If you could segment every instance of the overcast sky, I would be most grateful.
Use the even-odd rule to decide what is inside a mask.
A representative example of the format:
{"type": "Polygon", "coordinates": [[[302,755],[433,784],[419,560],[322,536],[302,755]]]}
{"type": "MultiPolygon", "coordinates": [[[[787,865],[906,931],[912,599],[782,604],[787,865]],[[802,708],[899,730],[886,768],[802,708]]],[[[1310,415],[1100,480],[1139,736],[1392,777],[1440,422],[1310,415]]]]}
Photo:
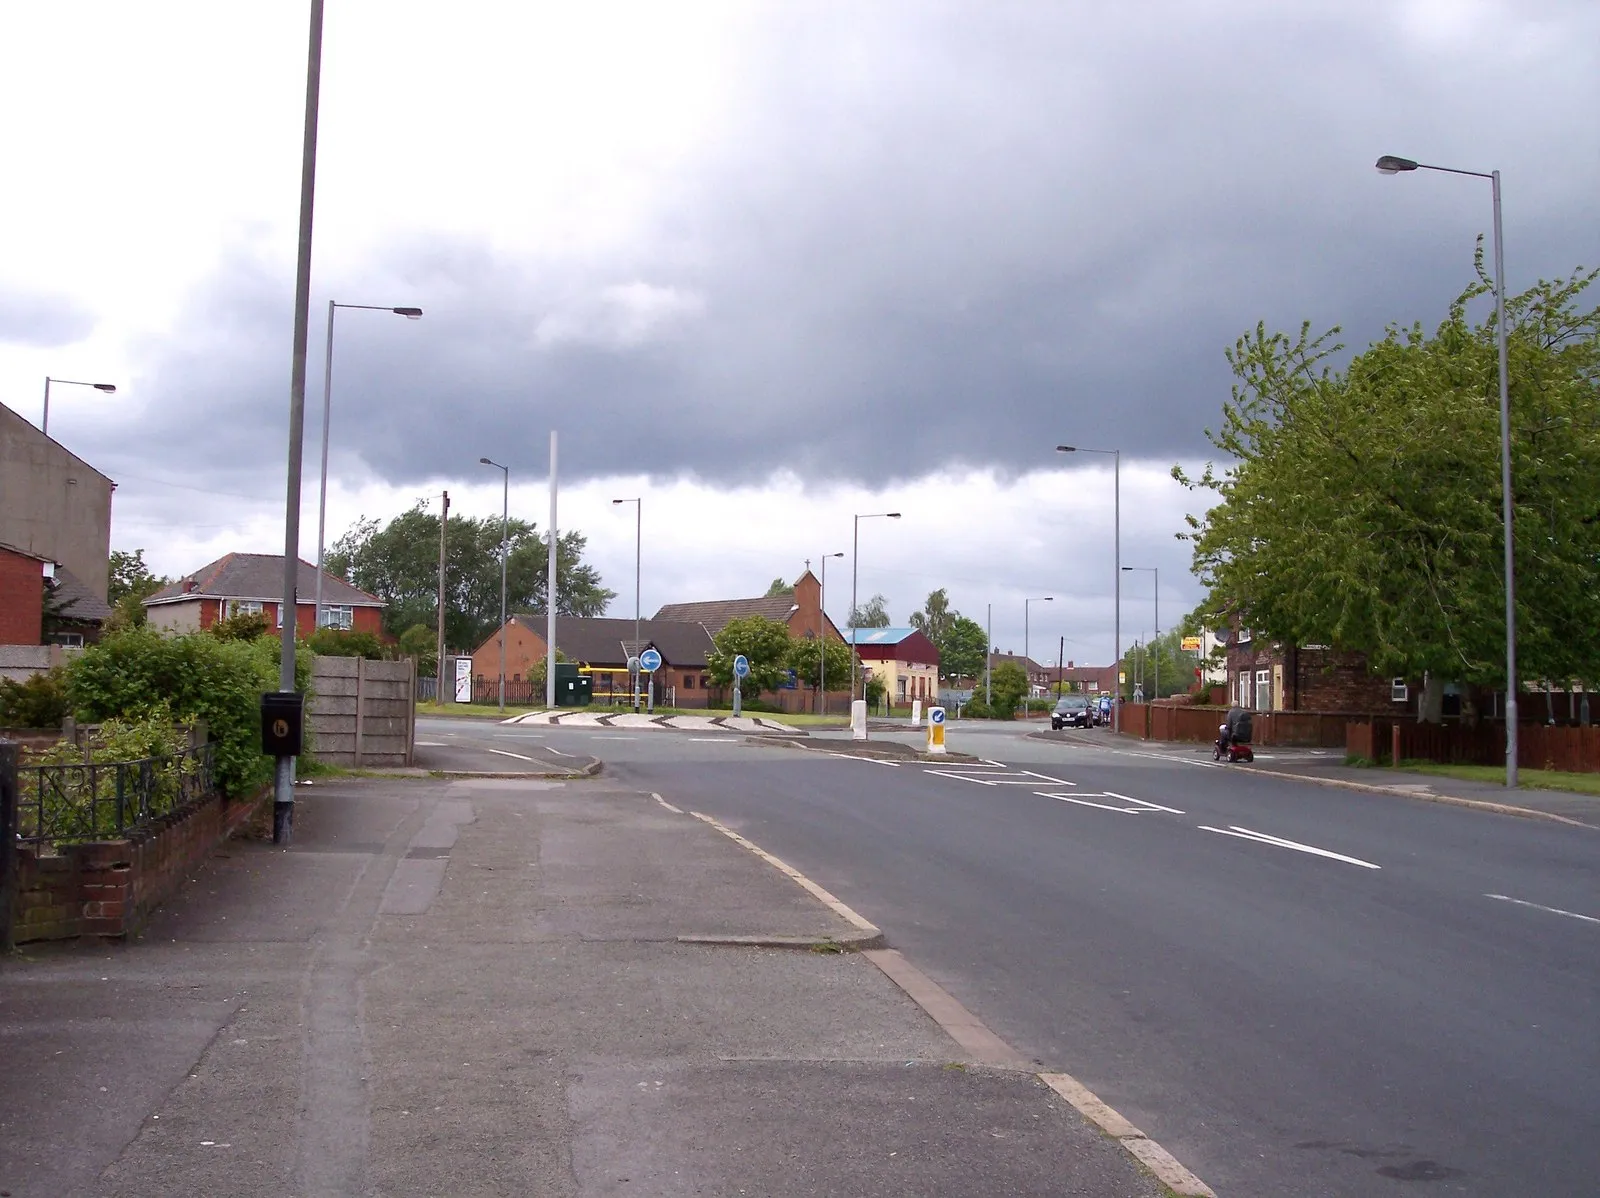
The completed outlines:
{"type": "MultiPolygon", "coordinates": [[[[1166,477],[1172,463],[1202,461],[1230,381],[1222,351],[1247,327],[1339,324],[1361,346],[1392,321],[1435,323],[1470,276],[1474,239],[1491,224],[1487,183],[1442,174],[1379,177],[1378,154],[1503,173],[1509,286],[1600,261],[1600,6],[1590,0],[1138,3],[520,3],[329,0],[323,62],[302,555],[314,559],[326,301],[423,307],[422,322],[361,310],[337,315],[329,542],[361,513],[386,518],[448,487],[456,513],[499,514],[499,475],[475,463],[485,453],[512,466],[515,513],[546,526],[548,430],[561,432],[562,526],[584,531],[621,615],[633,612],[633,521],[610,498],[645,496],[644,604],[755,594],[829,551],[850,551],[853,513],[902,509],[903,521],[863,521],[860,591],[885,593],[898,623],[937,585],[978,620],[992,602],[997,645],[1021,652],[1028,595],[1035,657],[1111,658],[1112,512],[1109,460],[1054,455],[1060,441],[1123,449],[1122,561],[1160,567],[1163,626],[1200,598],[1177,533],[1196,501],[1166,477]]],[[[9,183],[0,196],[0,401],[37,421],[44,375],[117,383],[115,398],[72,387],[52,392],[51,433],[118,482],[112,541],[176,575],[232,549],[280,553],[307,5],[81,1],[8,7],[0,21],[0,147],[9,183]]],[[[1153,592],[1149,575],[1124,575],[1123,641],[1153,626],[1153,592]]],[[[849,557],[830,563],[829,609],[843,621],[851,582],[849,557]]]]}

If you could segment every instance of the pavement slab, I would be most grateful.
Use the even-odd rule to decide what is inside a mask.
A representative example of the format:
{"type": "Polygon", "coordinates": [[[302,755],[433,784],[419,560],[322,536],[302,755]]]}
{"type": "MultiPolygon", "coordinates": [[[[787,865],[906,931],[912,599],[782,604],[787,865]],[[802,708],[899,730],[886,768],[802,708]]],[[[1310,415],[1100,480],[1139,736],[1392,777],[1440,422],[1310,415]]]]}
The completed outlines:
{"type": "Polygon", "coordinates": [[[226,845],[134,943],[34,949],[0,965],[0,1016],[11,1083],[0,1089],[0,1188],[13,1196],[152,1195],[1000,1194],[1160,1195],[1159,1184],[1032,1073],[972,1066],[958,1045],[863,954],[679,942],[682,936],[841,938],[857,930],[778,871],[700,821],[664,808],[648,794],[605,781],[337,779],[299,798],[293,847],[241,840],[226,845]]]}

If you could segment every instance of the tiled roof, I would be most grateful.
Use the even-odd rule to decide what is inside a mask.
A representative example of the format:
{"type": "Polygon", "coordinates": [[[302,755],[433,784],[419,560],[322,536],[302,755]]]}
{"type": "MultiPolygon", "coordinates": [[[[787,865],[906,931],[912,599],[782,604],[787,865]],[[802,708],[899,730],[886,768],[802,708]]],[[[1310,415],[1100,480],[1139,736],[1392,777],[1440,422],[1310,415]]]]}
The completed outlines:
{"type": "Polygon", "coordinates": [[[669,604],[657,611],[655,619],[695,623],[703,625],[709,634],[715,637],[731,620],[759,616],[785,624],[797,606],[791,592],[779,596],[669,604]]]}
{"type": "Polygon", "coordinates": [[[54,595],[59,615],[67,620],[101,623],[111,616],[111,608],[65,568],[57,565],[54,595]]]}
{"type": "MultiPolygon", "coordinates": [[[[556,621],[556,646],[569,660],[599,666],[613,665],[623,668],[635,648],[635,621],[630,618],[589,618],[558,615],[556,621]]],[[[679,668],[705,668],[708,654],[714,648],[710,633],[699,623],[673,620],[645,619],[638,624],[643,647],[655,647],[667,664],[679,668]]],[[[541,613],[515,615],[514,619],[544,637],[547,617],[541,613]]]]}
{"type": "MultiPolygon", "coordinates": [[[[282,600],[283,556],[275,555],[231,553],[180,579],[145,599],[144,606],[201,598],[248,599],[276,603],[282,600]],[[185,589],[191,581],[193,589],[185,589]]],[[[322,600],[325,605],[376,607],[387,606],[384,601],[324,571],[323,576],[322,600]]],[[[316,567],[300,560],[296,587],[298,603],[312,603],[316,592],[316,567]]]]}

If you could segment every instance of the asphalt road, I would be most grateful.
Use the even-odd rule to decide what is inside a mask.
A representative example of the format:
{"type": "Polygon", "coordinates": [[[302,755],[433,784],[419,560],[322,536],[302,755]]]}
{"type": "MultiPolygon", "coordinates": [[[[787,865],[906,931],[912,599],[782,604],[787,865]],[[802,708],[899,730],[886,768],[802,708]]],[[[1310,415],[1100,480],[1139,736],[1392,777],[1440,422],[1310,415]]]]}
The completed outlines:
{"type": "MultiPolygon", "coordinates": [[[[1127,748],[1047,744],[1007,730],[955,729],[952,739],[996,765],[941,769],[746,746],[739,737],[542,730],[543,747],[603,757],[609,776],[717,816],[820,882],[882,927],[890,940],[1027,1056],[1076,1075],[1224,1195],[1366,1195],[1411,1192],[1487,1195],[1594,1195],[1600,1188],[1600,835],[1581,829],[1288,781],[1127,748]]],[[[487,750],[518,732],[490,725],[463,737],[487,750]]]]}

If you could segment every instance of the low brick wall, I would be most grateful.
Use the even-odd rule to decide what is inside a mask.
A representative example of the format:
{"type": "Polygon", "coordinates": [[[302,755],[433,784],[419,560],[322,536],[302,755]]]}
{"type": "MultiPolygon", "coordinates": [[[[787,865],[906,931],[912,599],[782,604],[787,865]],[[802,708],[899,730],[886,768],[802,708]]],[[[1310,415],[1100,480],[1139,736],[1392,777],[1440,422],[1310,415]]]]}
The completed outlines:
{"type": "Polygon", "coordinates": [[[271,798],[268,790],[248,800],[230,801],[215,795],[158,819],[125,839],[58,846],[19,845],[13,929],[15,942],[66,939],[84,936],[122,937],[134,933],[160,904],[169,898],[218,845],[244,826],[271,798]]]}

